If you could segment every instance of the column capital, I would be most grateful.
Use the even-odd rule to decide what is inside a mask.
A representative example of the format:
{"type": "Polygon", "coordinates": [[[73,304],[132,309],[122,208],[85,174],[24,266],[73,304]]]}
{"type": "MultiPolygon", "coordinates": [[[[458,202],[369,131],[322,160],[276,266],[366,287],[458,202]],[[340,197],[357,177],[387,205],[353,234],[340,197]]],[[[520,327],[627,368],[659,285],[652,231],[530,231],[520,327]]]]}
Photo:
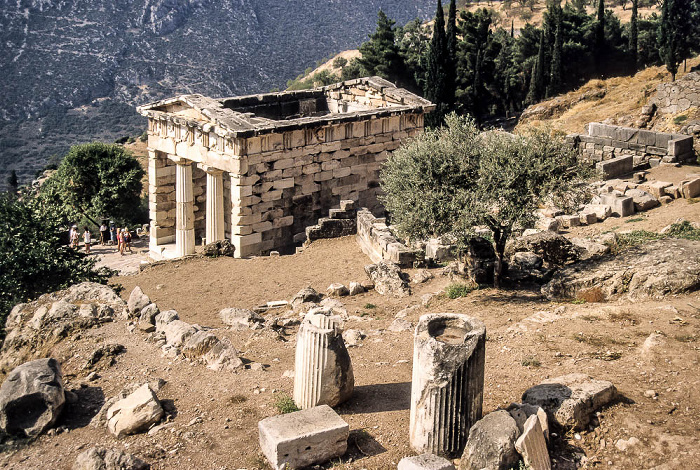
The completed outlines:
{"type": "Polygon", "coordinates": [[[223,173],[224,171],[210,165],[201,163],[197,165],[200,169],[211,175],[219,175],[223,173]]]}
{"type": "Polygon", "coordinates": [[[193,163],[193,161],[191,160],[186,159],[182,157],[175,155],[168,154],[167,156],[170,160],[179,165],[189,165],[193,163]]]}

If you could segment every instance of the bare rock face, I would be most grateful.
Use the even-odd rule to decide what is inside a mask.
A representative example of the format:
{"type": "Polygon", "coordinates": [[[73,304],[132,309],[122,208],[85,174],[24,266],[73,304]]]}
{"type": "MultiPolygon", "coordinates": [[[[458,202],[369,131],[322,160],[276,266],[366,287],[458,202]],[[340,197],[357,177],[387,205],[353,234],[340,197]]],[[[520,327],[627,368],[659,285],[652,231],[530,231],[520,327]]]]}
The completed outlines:
{"type": "Polygon", "coordinates": [[[136,286],[132,291],[130,295],[127,303],[128,309],[130,316],[139,315],[142,309],[151,303],[150,299],[145,295],[140,287],[136,286]]]}
{"type": "Polygon", "coordinates": [[[567,299],[574,298],[581,292],[595,288],[600,289],[605,299],[623,295],[633,298],[652,298],[659,299],[669,295],[689,292],[700,289],[700,242],[677,239],[665,239],[651,242],[631,248],[611,259],[589,260],[562,269],[555,273],[551,281],[542,287],[542,293],[551,299],[567,299]]]}
{"type": "Polygon", "coordinates": [[[36,437],[54,424],[59,417],[65,402],[65,393],[60,365],[54,358],[47,358],[28,362],[14,369],[7,377],[0,388],[0,429],[9,434],[22,434],[28,437],[36,437]]]}
{"type": "Polygon", "coordinates": [[[613,384],[607,381],[595,380],[584,374],[573,373],[563,376],[546,380],[540,384],[529,389],[524,393],[522,399],[524,403],[542,407],[547,413],[549,421],[563,427],[578,430],[585,429],[589,422],[594,412],[610,402],[616,397],[617,391],[613,384]]]}
{"type": "Polygon", "coordinates": [[[223,323],[235,330],[241,330],[254,329],[263,323],[264,323],[264,318],[251,310],[238,308],[225,308],[220,311],[219,315],[223,323]]]}
{"type": "Polygon", "coordinates": [[[43,295],[34,301],[16,305],[7,317],[6,326],[6,337],[0,350],[0,369],[7,372],[22,363],[37,357],[50,346],[64,338],[73,332],[94,327],[106,322],[112,321],[125,310],[126,304],[110,287],[95,283],[87,282],[72,286],[68,289],[43,295]]]}
{"type": "Polygon", "coordinates": [[[497,470],[507,470],[517,465],[519,456],[515,448],[515,443],[519,436],[520,432],[515,421],[507,411],[499,410],[487,415],[472,426],[469,432],[469,437],[460,462],[460,470],[480,470],[484,469],[497,470]]]}
{"type": "Polygon", "coordinates": [[[401,270],[398,265],[392,262],[382,261],[379,263],[365,266],[365,271],[370,279],[374,284],[375,291],[382,295],[389,295],[397,297],[402,297],[410,295],[410,289],[405,275],[401,270]]]}
{"type": "Polygon", "coordinates": [[[108,430],[115,436],[119,438],[125,435],[134,434],[147,430],[149,426],[158,422],[162,418],[164,411],[156,395],[148,384],[143,384],[127,397],[117,401],[107,410],[106,418],[108,430]]]}
{"type": "Polygon", "coordinates": [[[73,466],[72,470],[145,470],[151,467],[148,464],[137,457],[131,454],[123,452],[117,449],[108,449],[100,447],[94,447],[85,451],[78,456],[73,466]]]}

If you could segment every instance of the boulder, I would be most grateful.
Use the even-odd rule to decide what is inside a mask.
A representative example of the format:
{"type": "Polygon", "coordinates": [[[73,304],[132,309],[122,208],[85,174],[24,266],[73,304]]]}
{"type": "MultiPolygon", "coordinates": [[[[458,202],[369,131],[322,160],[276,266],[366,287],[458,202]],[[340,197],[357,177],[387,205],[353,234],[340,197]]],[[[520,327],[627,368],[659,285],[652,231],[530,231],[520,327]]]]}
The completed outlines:
{"type": "Polygon", "coordinates": [[[173,347],[181,347],[188,338],[201,329],[198,326],[190,324],[180,320],[174,320],[166,325],[163,329],[166,339],[167,344],[173,347]]]}
{"type": "Polygon", "coordinates": [[[239,353],[226,337],[215,343],[202,357],[202,358],[207,365],[206,368],[217,371],[233,371],[244,367],[244,364],[238,355],[239,353]]]}
{"type": "Polygon", "coordinates": [[[617,391],[613,384],[607,381],[595,380],[584,374],[575,373],[546,380],[540,384],[529,389],[522,395],[522,402],[541,407],[547,412],[549,421],[553,422],[562,427],[578,430],[585,429],[594,413],[614,399],[617,395],[617,391]]]}
{"type": "Polygon", "coordinates": [[[65,393],[61,369],[59,364],[53,357],[31,361],[23,364],[11,371],[0,388],[0,429],[9,434],[19,434],[29,437],[37,436],[55,424],[59,417],[65,402],[65,393]]]}
{"type": "Polygon", "coordinates": [[[131,316],[139,315],[142,309],[151,303],[150,299],[145,295],[140,287],[136,286],[132,291],[130,295],[127,303],[128,311],[131,316]]]}
{"type": "Polygon", "coordinates": [[[241,330],[254,329],[260,326],[265,321],[263,317],[249,309],[235,308],[225,308],[220,311],[219,315],[223,323],[229,326],[234,330],[241,330]]]}
{"type": "Polygon", "coordinates": [[[204,245],[202,252],[204,256],[215,257],[223,256],[234,257],[235,247],[228,239],[224,239],[204,245]]]}
{"type": "Polygon", "coordinates": [[[389,331],[396,332],[409,331],[413,331],[413,324],[405,319],[400,318],[396,318],[392,322],[387,329],[389,331]]]}
{"type": "Polygon", "coordinates": [[[106,414],[107,426],[108,430],[115,436],[119,438],[125,435],[135,434],[146,430],[152,425],[158,422],[163,417],[164,413],[163,409],[156,395],[148,384],[143,384],[127,397],[117,401],[111,405],[106,414]]]}
{"type": "Polygon", "coordinates": [[[519,456],[515,448],[515,443],[520,434],[517,424],[508,412],[504,410],[499,410],[487,415],[472,426],[469,432],[469,436],[460,463],[460,470],[480,470],[484,469],[501,470],[508,470],[517,465],[519,460],[519,456]]]}
{"type": "Polygon", "coordinates": [[[585,260],[574,265],[565,267],[556,272],[550,282],[542,287],[542,293],[550,299],[569,299],[576,298],[580,292],[598,288],[606,299],[624,295],[630,299],[647,298],[660,299],[670,295],[700,290],[700,241],[670,239],[649,242],[626,250],[615,257],[585,260]]]}
{"type": "Polygon", "coordinates": [[[580,249],[580,259],[588,259],[601,256],[611,252],[611,247],[598,241],[585,238],[570,238],[571,243],[580,249]]]}
{"type": "Polygon", "coordinates": [[[542,257],[532,252],[516,252],[511,259],[511,265],[515,265],[522,269],[530,270],[534,269],[538,269],[542,267],[543,261],[542,257]]]}
{"type": "Polygon", "coordinates": [[[630,189],[625,192],[625,195],[633,198],[634,207],[636,211],[645,211],[656,207],[660,205],[660,203],[658,199],[650,194],[642,190],[638,189],[630,189]]]}
{"type": "Polygon", "coordinates": [[[340,283],[332,283],[327,289],[326,295],[336,297],[345,296],[349,295],[349,289],[344,285],[340,283]]]}
{"type": "Polygon", "coordinates": [[[396,297],[402,297],[410,295],[410,289],[406,280],[405,275],[400,269],[398,265],[392,262],[382,261],[378,263],[365,266],[365,271],[370,279],[374,284],[375,291],[382,295],[390,295],[396,297]]]}
{"type": "Polygon", "coordinates": [[[317,303],[321,301],[322,295],[310,287],[306,287],[298,292],[291,300],[290,303],[294,308],[304,303],[317,303]]]}
{"type": "Polygon", "coordinates": [[[139,323],[155,325],[155,318],[160,312],[156,304],[154,303],[150,303],[142,309],[140,315],[139,319],[139,323]]]}
{"type": "Polygon", "coordinates": [[[356,282],[350,282],[349,287],[349,295],[354,296],[365,292],[365,289],[360,283],[356,282]]]}
{"type": "Polygon", "coordinates": [[[164,331],[166,325],[172,322],[172,321],[179,320],[179,316],[176,310],[167,310],[156,315],[155,320],[156,331],[160,332],[164,331]]]}
{"type": "Polygon", "coordinates": [[[578,260],[580,254],[580,250],[564,237],[556,233],[549,231],[545,231],[525,237],[520,237],[507,246],[506,253],[512,255],[519,252],[531,252],[540,256],[546,265],[560,266],[578,260]]]}
{"type": "Polygon", "coordinates": [[[151,467],[147,463],[133,455],[116,449],[108,449],[101,447],[93,447],[79,454],[71,470],[145,470],[151,467]]]}
{"type": "Polygon", "coordinates": [[[219,343],[218,337],[213,333],[205,331],[197,331],[187,339],[181,349],[182,354],[189,359],[196,359],[206,354],[219,343]]]}
{"type": "Polygon", "coordinates": [[[345,343],[346,347],[356,347],[360,345],[361,340],[365,338],[366,336],[362,331],[354,329],[348,329],[343,332],[342,336],[345,343]]]}

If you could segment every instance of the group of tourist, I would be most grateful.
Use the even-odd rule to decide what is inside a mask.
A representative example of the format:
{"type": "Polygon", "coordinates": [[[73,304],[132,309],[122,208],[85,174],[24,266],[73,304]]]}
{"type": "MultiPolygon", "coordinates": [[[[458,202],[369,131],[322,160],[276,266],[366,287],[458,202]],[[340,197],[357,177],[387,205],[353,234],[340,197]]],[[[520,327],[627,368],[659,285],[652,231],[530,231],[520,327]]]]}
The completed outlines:
{"type": "MultiPolygon", "coordinates": [[[[115,227],[114,223],[110,223],[109,227],[103,222],[99,228],[101,245],[108,245],[115,246],[115,252],[118,251],[123,256],[125,251],[132,252],[131,248],[132,238],[131,234],[128,228],[115,227]]],[[[78,250],[80,235],[77,225],[72,225],[69,231],[69,246],[78,250]]],[[[92,252],[90,250],[92,243],[92,237],[88,227],[85,225],[82,235],[85,251],[88,255],[92,252]]]]}

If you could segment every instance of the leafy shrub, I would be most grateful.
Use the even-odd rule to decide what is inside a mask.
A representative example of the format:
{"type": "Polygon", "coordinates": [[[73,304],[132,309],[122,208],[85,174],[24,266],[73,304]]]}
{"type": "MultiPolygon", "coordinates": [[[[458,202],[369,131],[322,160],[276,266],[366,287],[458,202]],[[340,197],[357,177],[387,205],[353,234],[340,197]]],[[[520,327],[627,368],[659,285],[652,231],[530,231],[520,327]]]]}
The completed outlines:
{"type": "Polygon", "coordinates": [[[280,414],[285,414],[301,410],[297,406],[293,399],[289,396],[285,394],[279,394],[273,404],[280,414]]]}
{"type": "Polygon", "coordinates": [[[479,287],[475,285],[470,285],[462,283],[452,283],[445,288],[445,292],[447,297],[451,299],[455,299],[461,297],[465,297],[474,290],[475,290],[479,287]]]}

